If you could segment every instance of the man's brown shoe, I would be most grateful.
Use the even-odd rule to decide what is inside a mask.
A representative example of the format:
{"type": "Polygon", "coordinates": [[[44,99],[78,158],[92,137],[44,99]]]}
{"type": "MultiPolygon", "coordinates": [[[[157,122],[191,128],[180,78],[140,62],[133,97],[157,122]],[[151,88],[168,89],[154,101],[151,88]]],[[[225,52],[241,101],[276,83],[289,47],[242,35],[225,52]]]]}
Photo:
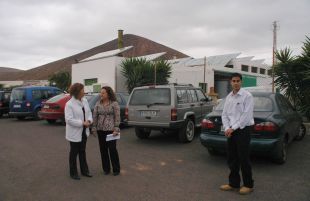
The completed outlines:
{"type": "Polygon", "coordinates": [[[229,185],[230,184],[224,184],[226,185],[222,185],[221,184],[220,189],[224,191],[230,191],[237,190],[240,188],[235,188],[229,185]]]}
{"type": "Polygon", "coordinates": [[[244,186],[240,188],[239,193],[242,195],[246,195],[252,192],[253,190],[253,188],[244,187],[244,186]]]}

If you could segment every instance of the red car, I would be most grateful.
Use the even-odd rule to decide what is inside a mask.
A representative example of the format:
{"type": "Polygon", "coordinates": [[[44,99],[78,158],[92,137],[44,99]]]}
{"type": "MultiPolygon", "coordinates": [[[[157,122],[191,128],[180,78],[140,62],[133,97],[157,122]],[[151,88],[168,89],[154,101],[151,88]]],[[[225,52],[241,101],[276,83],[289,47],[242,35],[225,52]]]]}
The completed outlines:
{"type": "Polygon", "coordinates": [[[65,123],[64,116],[64,112],[65,104],[70,100],[71,96],[68,94],[60,94],[51,98],[45,102],[42,103],[42,108],[40,112],[39,113],[40,118],[44,119],[49,123],[54,123],[58,120],[62,120],[60,121],[64,124],[65,123]]]}

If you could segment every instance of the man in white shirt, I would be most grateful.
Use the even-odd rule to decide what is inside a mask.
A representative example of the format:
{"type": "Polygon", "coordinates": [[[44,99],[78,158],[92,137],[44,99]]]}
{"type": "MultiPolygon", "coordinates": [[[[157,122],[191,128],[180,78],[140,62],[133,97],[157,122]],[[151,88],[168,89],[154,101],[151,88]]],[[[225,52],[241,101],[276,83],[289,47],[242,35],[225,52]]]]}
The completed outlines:
{"type": "Polygon", "coordinates": [[[253,191],[254,182],[252,178],[252,170],[250,162],[250,143],[251,133],[253,128],[254,122],[253,113],[254,105],[253,96],[247,90],[241,89],[242,79],[242,75],[238,73],[234,73],[231,77],[231,84],[233,91],[227,95],[222,115],[222,121],[225,132],[227,139],[228,164],[230,169],[229,180],[229,184],[223,185],[219,189],[226,191],[239,189],[239,194],[248,194],[253,191]],[[240,183],[241,181],[239,173],[241,167],[243,183],[243,187],[240,188],[240,183]]]}

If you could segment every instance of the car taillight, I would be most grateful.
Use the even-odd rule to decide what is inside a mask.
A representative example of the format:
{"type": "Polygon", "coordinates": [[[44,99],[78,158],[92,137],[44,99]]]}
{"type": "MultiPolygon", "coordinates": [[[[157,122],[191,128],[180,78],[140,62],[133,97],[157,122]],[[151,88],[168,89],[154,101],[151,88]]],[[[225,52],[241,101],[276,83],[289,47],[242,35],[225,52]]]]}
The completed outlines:
{"type": "Polygon", "coordinates": [[[26,105],[28,107],[32,106],[31,105],[30,102],[27,102],[26,105]]]}
{"type": "Polygon", "coordinates": [[[177,109],[176,108],[172,108],[171,111],[171,121],[176,121],[177,119],[177,109]]]}
{"type": "Polygon", "coordinates": [[[267,131],[272,132],[277,130],[277,126],[274,123],[270,122],[261,122],[263,123],[255,124],[254,127],[254,131],[267,131]]]}
{"type": "Polygon", "coordinates": [[[203,119],[201,122],[201,127],[205,129],[211,129],[215,128],[215,124],[211,121],[207,119],[203,119]]]}
{"type": "Polygon", "coordinates": [[[127,120],[128,121],[129,120],[128,109],[126,106],[125,111],[125,117],[127,120]]]}

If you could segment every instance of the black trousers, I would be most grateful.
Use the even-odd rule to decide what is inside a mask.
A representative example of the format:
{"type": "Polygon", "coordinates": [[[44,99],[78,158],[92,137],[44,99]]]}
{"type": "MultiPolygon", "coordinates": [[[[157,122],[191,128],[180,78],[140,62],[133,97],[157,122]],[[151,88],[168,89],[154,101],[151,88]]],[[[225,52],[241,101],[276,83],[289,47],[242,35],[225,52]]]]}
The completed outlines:
{"type": "Polygon", "coordinates": [[[97,132],[99,141],[100,150],[102,163],[102,167],[104,172],[110,172],[111,168],[110,167],[110,159],[112,164],[113,170],[113,172],[116,173],[120,172],[120,165],[118,152],[116,146],[116,141],[118,140],[106,141],[106,137],[107,135],[112,133],[114,131],[102,131],[98,130],[97,132]]]}
{"type": "Polygon", "coordinates": [[[82,137],[82,141],[80,142],[71,142],[70,140],[70,149],[69,160],[70,174],[71,176],[78,175],[77,166],[77,156],[79,156],[80,168],[82,174],[86,174],[90,172],[89,171],[86,159],[86,146],[87,138],[86,133],[84,128],[83,130],[82,137]]]}
{"type": "Polygon", "coordinates": [[[252,130],[253,126],[248,126],[243,129],[238,129],[232,133],[232,135],[227,141],[228,161],[229,169],[230,167],[229,182],[230,186],[237,188],[241,187],[240,186],[240,177],[239,172],[241,167],[241,169],[243,182],[244,187],[253,188],[254,182],[252,178],[252,170],[250,160],[250,142],[252,130]]]}

